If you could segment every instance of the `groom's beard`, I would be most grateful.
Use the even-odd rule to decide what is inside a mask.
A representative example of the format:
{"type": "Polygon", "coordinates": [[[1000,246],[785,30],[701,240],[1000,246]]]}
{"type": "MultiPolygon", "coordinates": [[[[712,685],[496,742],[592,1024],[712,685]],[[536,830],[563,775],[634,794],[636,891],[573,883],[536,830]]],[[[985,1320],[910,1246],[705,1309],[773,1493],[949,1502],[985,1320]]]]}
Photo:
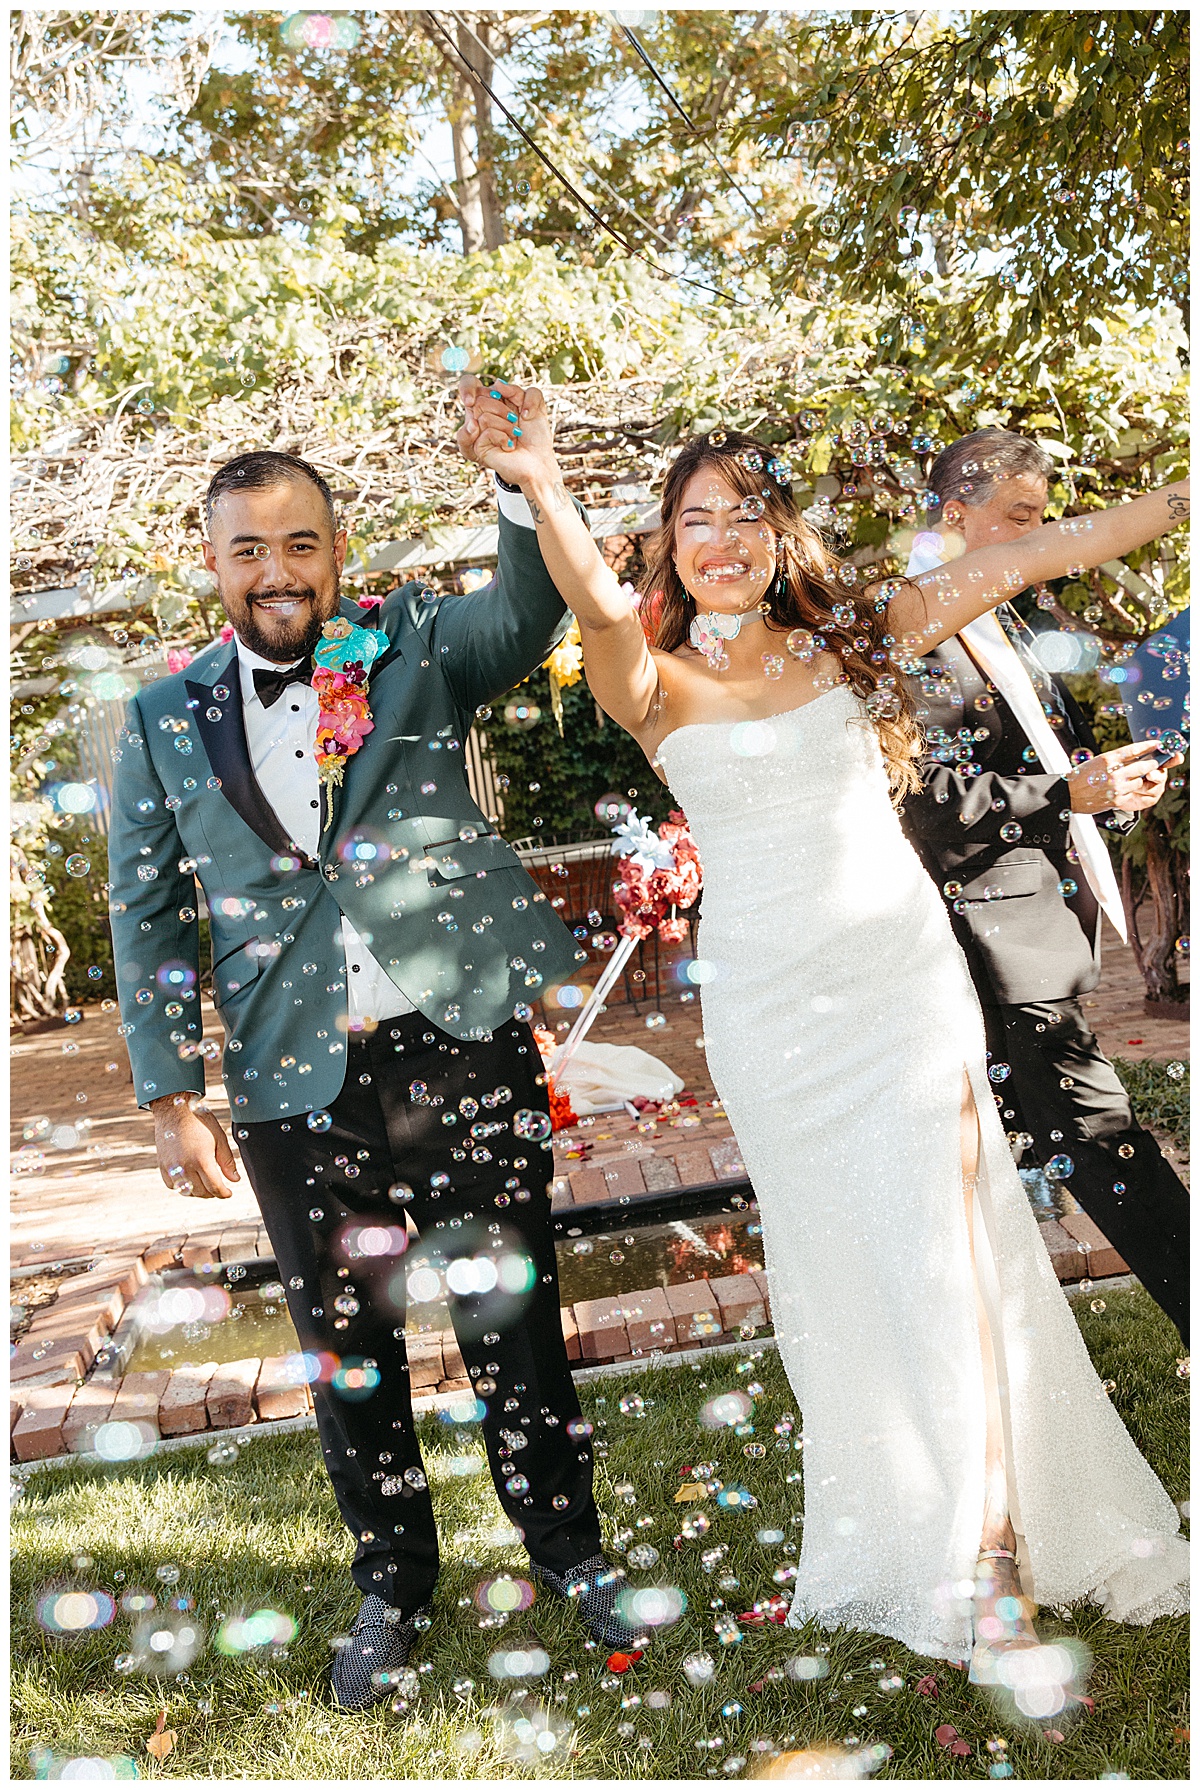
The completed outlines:
{"type": "Polygon", "coordinates": [[[335,571],[330,588],[319,599],[313,586],[300,586],[284,591],[265,590],[256,592],[251,598],[232,597],[219,590],[222,603],[239,639],[252,651],[276,663],[286,664],[311,655],[321,637],[323,626],[337,613],[341,584],[335,571]],[[287,599],[299,604],[299,609],[290,626],[281,618],[260,620],[256,610],[264,599],[287,599]]]}

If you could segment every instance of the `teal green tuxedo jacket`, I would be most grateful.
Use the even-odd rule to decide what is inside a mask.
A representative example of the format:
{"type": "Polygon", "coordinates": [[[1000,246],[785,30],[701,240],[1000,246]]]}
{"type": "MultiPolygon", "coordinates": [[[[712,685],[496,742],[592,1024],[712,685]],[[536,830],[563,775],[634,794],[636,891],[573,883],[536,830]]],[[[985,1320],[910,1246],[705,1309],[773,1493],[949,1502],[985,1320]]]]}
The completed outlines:
{"type": "MultiPolygon", "coordinates": [[[[340,923],[346,913],[403,995],[442,1030],[460,1039],[479,1039],[515,1016],[525,1018],[544,988],[568,978],[585,956],[468,793],[463,747],[477,708],[508,691],[540,664],[566,631],[569,615],[543,564],[534,532],[501,517],[497,577],[475,595],[433,597],[415,582],[392,592],[376,614],[387,645],[369,672],[373,731],[347,765],[315,860],[291,842],[251,769],[245,736],[237,655],[232,642],[208,649],[183,672],[143,688],[130,704],[118,752],[110,838],[111,920],[122,1019],[139,1105],[175,1091],[203,1092],[196,879],[204,890],[210,916],[214,999],[226,1031],[223,1072],[234,1116],[255,1123],[328,1107],[344,1083],[348,1014],[340,923]]],[[[361,624],[363,612],[343,600],[341,613],[361,624]]]]}

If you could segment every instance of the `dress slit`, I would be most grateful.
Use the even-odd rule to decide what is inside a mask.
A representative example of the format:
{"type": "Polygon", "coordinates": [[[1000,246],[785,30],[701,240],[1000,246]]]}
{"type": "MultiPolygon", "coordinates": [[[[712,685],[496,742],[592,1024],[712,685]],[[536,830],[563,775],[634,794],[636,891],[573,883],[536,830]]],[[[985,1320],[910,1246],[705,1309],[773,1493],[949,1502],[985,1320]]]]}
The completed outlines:
{"type": "MultiPolygon", "coordinates": [[[[988,1354],[981,1348],[985,1409],[989,1402],[989,1390],[993,1395],[1001,1423],[1005,1485],[1006,1512],[1016,1537],[1016,1550],[1022,1571],[1027,1566],[1014,1454],[1013,1429],[995,1237],[996,1227],[979,1095],[969,1062],[964,1062],[964,1072],[970,1087],[978,1129],[978,1156],[972,1200],[971,1248],[970,1253],[976,1299],[988,1331],[991,1357],[990,1388],[988,1354]]],[[[993,1104],[989,1090],[986,1095],[989,1106],[993,1104]]]]}

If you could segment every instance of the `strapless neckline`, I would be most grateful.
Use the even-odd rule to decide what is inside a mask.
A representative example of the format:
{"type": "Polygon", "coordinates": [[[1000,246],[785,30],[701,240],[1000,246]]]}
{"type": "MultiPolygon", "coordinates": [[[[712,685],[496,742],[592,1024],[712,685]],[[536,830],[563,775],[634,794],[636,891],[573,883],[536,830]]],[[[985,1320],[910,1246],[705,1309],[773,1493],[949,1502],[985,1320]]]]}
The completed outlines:
{"type": "Polygon", "coordinates": [[[660,753],[667,742],[683,732],[695,729],[744,725],[761,725],[789,718],[811,707],[842,690],[853,692],[849,683],[835,685],[832,690],[824,691],[802,703],[784,711],[777,711],[765,716],[745,717],[735,720],[726,719],[682,724],[664,736],[655,752],[660,753]]]}

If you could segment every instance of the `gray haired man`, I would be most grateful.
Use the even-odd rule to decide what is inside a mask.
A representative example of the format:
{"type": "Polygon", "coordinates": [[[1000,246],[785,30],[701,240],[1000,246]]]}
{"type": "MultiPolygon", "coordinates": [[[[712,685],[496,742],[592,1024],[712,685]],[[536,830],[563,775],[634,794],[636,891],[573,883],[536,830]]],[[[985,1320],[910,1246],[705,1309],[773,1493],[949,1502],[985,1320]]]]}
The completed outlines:
{"type": "MultiPolygon", "coordinates": [[[[1149,1134],[1137,1125],[1124,1089],[1084,1018],[1080,1000],[1100,979],[1100,913],[1125,937],[1123,906],[1099,824],[1125,833],[1162,796],[1169,767],[1156,764],[1149,741],[1098,754],[1086,719],[1068,690],[1039,660],[1035,638],[1007,603],[939,646],[911,681],[930,746],[922,794],[905,802],[904,828],[943,891],[983,1007],[994,1081],[1009,1135],[1032,1138],[1031,1160],[1049,1163],[1188,1339],[1188,1195],[1149,1134]]],[[[977,430],[938,455],[926,481],[938,500],[936,529],[916,537],[910,574],[984,545],[1016,539],[1041,523],[1054,465],[1039,444],[1009,431],[977,430]]]]}

